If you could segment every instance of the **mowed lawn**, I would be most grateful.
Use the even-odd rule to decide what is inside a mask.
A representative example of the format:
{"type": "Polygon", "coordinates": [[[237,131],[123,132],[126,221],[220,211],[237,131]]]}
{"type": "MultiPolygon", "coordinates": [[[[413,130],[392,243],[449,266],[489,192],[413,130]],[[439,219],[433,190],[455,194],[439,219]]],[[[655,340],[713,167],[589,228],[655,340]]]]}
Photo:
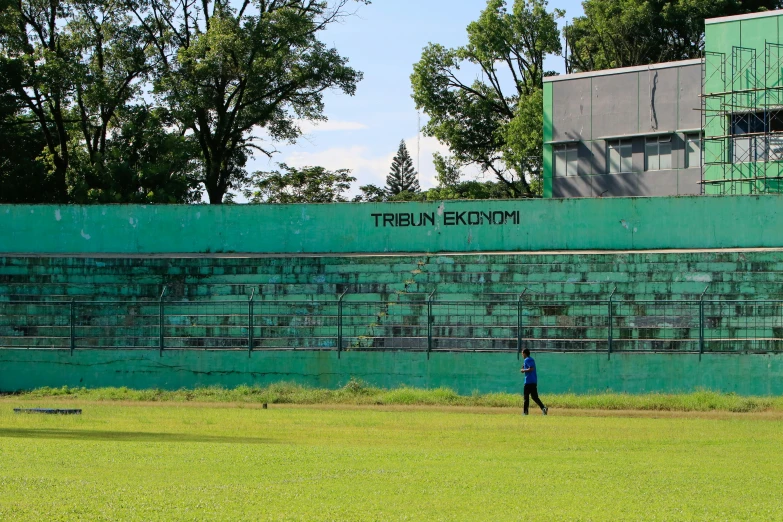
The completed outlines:
{"type": "Polygon", "coordinates": [[[547,418],[537,414],[524,418],[517,411],[402,408],[299,407],[271,406],[269,410],[231,405],[113,404],[94,402],[56,402],[55,407],[82,407],[83,416],[14,415],[13,407],[41,407],[49,402],[9,399],[0,401],[0,520],[621,520],[783,520],[783,420],[760,414],[665,414],[643,417],[554,410],[547,418]]]}

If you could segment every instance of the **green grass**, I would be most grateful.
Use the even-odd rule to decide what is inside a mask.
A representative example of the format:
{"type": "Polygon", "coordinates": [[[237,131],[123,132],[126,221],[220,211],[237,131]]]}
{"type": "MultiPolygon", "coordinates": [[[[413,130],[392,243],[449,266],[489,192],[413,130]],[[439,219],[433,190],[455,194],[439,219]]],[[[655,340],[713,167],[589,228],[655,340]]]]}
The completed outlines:
{"type": "Polygon", "coordinates": [[[170,402],[153,405],[9,396],[0,402],[0,520],[484,520],[783,520],[783,475],[780,470],[783,447],[783,416],[766,414],[657,414],[640,417],[568,415],[563,409],[551,415],[523,417],[513,410],[493,414],[402,408],[289,407],[272,405],[267,411],[254,405],[198,405],[170,402]],[[17,415],[11,408],[56,405],[83,407],[82,416],[17,415]]]}
{"type": "MultiPolygon", "coordinates": [[[[390,390],[371,387],[360,381],[352,380],[341,389],[333,390],[309,388],[294,384],[283,383],[262,387],[241,386],[233,389],[210,387],[176,391],[154,390],[134,390],[126,388],[43,388],[13,396],[21,398],[78,399],[98,401],[224,402],[287,404],[423,405],[504,407],[522,408],[523,397],[519,394],[502,393],[461,395],[447,388],[427,390],[404,387],[390,390]]],[[[783,411],[783,397],[747,397],[704,390],[686,394],[654,394],[635,395],[612,393],[585,395],[566,394],[541,396],[546,404],[554,408],[576,409],[664,411],[719,411],[740,412],[783,411]]]]}

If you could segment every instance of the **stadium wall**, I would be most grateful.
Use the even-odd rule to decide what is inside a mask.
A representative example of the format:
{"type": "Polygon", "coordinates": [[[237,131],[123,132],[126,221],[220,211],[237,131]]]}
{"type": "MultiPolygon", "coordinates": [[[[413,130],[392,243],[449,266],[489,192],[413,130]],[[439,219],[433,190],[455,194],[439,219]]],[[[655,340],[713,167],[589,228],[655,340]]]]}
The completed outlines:
{"type": "MultiPolygon", "coordinates": [[[[570,298],[606,297],[614,288],[623,301],[698,297],[708,283],[712,297],[739,299],[780,296],[783,283],[783,207],[779,196],[742,197],[509,201],[272,206],[94,206],[88,207],[0,206],[0,302],[13,296],[36,300],[157,298],[163,284],[170,285],[171,298],[212,300],[246,298],[252,286],[260,299],[331,298],[345,290],[383,300],[399,294],[434,291],[445,298],[482,300],[488,294],[532,291],[570,298]],[[406,215],[422,226],[413,227],[406,215]]],[[[336,351],[275,351],[187,350],[128,350],[118,346],[102,350],[11,349],[6,345],[0,348],[0,392],[45,386],[117,386],[175,388],[217,384],[228,386],[289,381],[336,388],[353,376],[380,386],[449,386],[463,393],[520,390],[517,353],[448,352],[374,351],[345,351],[339,359],[336,351]]],[[[704,353],[613,353],[538,353],[537,357],[547,392],[612,390],[633,393],[649,391],[686,391],[702,387],[746,394],[783,394],[783,356],[776,354],[704,353]]],[[[0,338],[5,323],[0,315],[0,338]]]]}
{"type": "MultiPolygon", "coordinates": [[[[376,386],[389,388],[405,385],[423,388],[449,387],[460,393],[521,392],[523,380],[516,354],[447,352],[430,354],[404,351],[345,352],[339,357],[334,351],[282,351],[254,352],[249,358],[247,352],[183,351],[165,352],[161,358],[156,351],[85,350],[69,355],[67,351],[0,350],[0,392],[12,392],[48,386],[89,387],[125,386],[136,389],[175,389],[211,386],[267,385],[278,382],[293,382],[315,387],[338,388],[354,377],[376,386]]],[[[693,354],[612,354],[536,353],[541,393],[585,393],[605,391],[632,393],[662,392],[671,393],[708,389],[744,395],[783,395],[783,355],[693,354]]]]}
{"type": "Polygon", "coordinates": [[[699,197],[468,201],[301,205],[142,206],[136,205],[56,206],[0,205],[0,253],[29,254],[105,254],[248,253],[271,254],[491,252],[500,251],[696,249],[783,247],[783,201],[779,195],[748,197],[699,197]]]}

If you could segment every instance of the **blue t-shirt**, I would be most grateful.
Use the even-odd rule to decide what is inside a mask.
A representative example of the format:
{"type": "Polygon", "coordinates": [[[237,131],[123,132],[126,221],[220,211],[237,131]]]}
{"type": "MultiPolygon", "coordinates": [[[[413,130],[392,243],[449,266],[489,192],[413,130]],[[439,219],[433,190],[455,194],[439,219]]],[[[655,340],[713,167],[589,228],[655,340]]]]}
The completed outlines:
{"type": "Polygon", "coordinates": [[[523,368],[525,369],[532,368],[532,370],[525,373],[525,384],[537,384],[537,378],[535,361],[532,357],[528,357],[524,359],[524,363],[523,368]]]}

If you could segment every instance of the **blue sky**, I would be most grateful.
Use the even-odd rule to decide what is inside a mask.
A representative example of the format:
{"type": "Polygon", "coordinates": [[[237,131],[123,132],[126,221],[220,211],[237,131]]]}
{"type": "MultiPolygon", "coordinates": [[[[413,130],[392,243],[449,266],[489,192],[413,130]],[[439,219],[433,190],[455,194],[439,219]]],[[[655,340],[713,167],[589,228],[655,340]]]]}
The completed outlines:
{"type": "MultiPolygon", "coordinates": [[[[466,42],[466,26],[477,17],[486,5],[486,0],[374,0],[371,5],[358,7],[356,14],[322,34],[322,40],[350,59],[350,64],[365,74],[355,95],[327,94],[325,111],[329,121],[315,128],[305,124],[306,134],[294,145],[277,145],[279,152],[270,161],[265,157],[256,157],[249,166],[250,171],[274,169],[278,161],[296,166],[319,165],[330,169],[350,168],[360,184],[374,183],[382,187],[392,158],[401,139],[405,140],[416,165],[417,161],[417,112],[411,97],[410,76],[413,64],[419,60],[423,48],[430,42],[454,48],[466,42]]],[[[422,136],[419,155],[422,189],[434,186],[432,152],[448,150],[432,138],[422,136]]],[[[581,2],[576,0],[550,2],[549,7],[566,9],[566,20],[582,14],[581,2]]],[[[555,56],[547,65],[548,69],[563,72],[563,59],[555,56]]]]}

